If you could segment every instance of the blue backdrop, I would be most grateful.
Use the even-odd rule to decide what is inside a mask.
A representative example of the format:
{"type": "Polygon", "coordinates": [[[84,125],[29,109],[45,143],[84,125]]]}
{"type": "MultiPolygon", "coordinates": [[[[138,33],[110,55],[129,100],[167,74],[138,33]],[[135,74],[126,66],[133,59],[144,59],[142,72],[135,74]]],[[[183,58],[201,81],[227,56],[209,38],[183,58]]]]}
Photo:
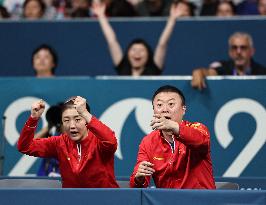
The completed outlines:
{"type": "MultiPolygon", "coordinates": [[[[15,146],[18,138],[18,134],[29,114],[31,103],[39,98],[44,99],[48,106],[65,100],[70,96],[78,95],[86,97],[91,107],[92,113],[109,126],[116,132],[119,144],[115,161],[115,171],[117,176],[126,176],[130,175],[134,166],[139,144],[144,135],[151,130],[149,125],[152,115],[151,96],[158,87],[165,84],[172,84],[182,89],[187,99],[187,112],[185,116],[186,120],[202,122],[209,127],[211,134],[212,156],[215,176],[237,177],[242,176],[266,176],[266,168],[265,161],[266,151],[265,146],[266,136],[265,132],[266,114],[265,106],[266,102],[266,79],[238,79],[208,80],[208,88],[202,92],[192,89],[189,80],[168,80],[164,79],[156,80],[106,80],[87,78],[66,78],[46,79],[24,78],[0,78],[0,93],[1,97],[0,106],[0,115],[6,117],[4,133],[6,137],[5,150],[4,174],[12,176],[16,175],[35,174],[40,162],[34,158],[23,156],[17,151],[15,146]]],[[[44,126],[46,121],[42,120],[39,127],[44,126]]],[[[3,131],[3,124],[0,129],[3,131]]]]}

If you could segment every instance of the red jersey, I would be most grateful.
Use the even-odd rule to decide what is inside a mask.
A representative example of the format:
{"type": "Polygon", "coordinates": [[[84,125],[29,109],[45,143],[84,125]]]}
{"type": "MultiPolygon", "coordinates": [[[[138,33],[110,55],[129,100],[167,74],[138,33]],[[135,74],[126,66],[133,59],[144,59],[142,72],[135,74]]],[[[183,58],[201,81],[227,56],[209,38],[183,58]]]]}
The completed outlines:
{"type": "Polygon", "coordinates": [[[150,181],[150,177],[145,177],[145,183],[142,185],[137,185],[134,180],[140,162],[147,161],[155,165],[152,167],[155,171],[152,176],[155,184],[157,188],[166,188],[189,189],[215,189],[215,183],[213,175],[212,164],[210,153],[210,137],[208,129],[202,123],[191,123],[183,120],[180,124],[179,136],[174,136],[174,144],[173,149],[168,141],[166,141],[160,130],[152,131],[149,135],[145,136],[140,145],[136,165],[130,179],[130,187],[147,187],[150,181]]]}
{"type": "Polygon", "coordinates": [[[53,136],[48,138],[34,139],[34,132],[35,132],[38,120],[34,119],[30,117],[25,124],[22,130],[17,146],[19,151],[23,153],[31,156],[49,158],[58,158],[60,171],[62,179],[62,187],[67,188],[88,188],[92,187],[97,188],[115,188],[119,187],[115,180],[114,171],[114,156],[117,146],[117,141],[113,131],[93,116],[87,127],[89,129],[88,135],[85,139],[78,143],[72,140],[65,134],[58,136],[53,136]]]}

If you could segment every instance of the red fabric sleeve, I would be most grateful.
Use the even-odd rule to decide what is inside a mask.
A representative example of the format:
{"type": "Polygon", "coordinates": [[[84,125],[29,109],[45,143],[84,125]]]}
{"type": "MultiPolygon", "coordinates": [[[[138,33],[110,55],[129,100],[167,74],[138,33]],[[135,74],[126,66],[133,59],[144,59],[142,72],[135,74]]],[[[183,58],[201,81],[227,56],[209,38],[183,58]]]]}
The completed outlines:
{"type": "Polygon", "coordinates": [[[139,150],[137,158],[137,162],[134,168],[134,170],[130,178],[130,187],[135,188],[143,188],[148,187],[148,186],[150,182],[150,178],[152,177],[147,176],[146,175],[144,184],[136,184],[135,181],[135,175],[139,166],[139,164],[143,161],[150,161],[148,155],[147,151],[145,147],[145,141],[143,140],[139,146],[139,150]]]}
{"type": "Polygon", "coordinates": [[[37,126],[38,120],[34,119],[30,117],[26,122],[21,132],[17,145],[18,150],[23,153],[31,156],[40,157],[56,157],[56,138],[58,137],[53,137],[38,139],[34,139],[34,135],[37,126]]]}
{"type": "Polygon", "coordinates": [[[179,140],[186,145],[192,147],[196,148],[200,146],[205,146],[203,145],[209,146],[210,142],[210,135],[208,130],[207,127],[200,123],[195,123],[187,124],[183,122],[180,125],[179,136],[179,140]]]}
{"type": "Polygon", "coordinates": [[[115,136],[115,133],[107,126],[100,121],[95,117],[93,116],[90,122],[87,126],[87,127],[99,140],[99,144],[100,148],[106,151],[111,152],[115,152],[117,148],[117,140],[115,136]]]}

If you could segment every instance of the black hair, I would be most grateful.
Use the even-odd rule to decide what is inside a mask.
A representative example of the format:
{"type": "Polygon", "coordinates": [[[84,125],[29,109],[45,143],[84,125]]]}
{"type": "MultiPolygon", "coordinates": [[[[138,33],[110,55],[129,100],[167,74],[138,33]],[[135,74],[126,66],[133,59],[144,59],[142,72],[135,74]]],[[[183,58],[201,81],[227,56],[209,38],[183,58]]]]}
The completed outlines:
{"type": "Polygon", "coordinates": [[[166,0],[163,0],[159,2],[161,3],[160,6],[155,9],[154,10],[154,6],[153,8],[154,1],[143,1],[144,6],[146,7],[148,11],[150,16],[162,16],[164,15],[164,11],[167,4],[166,0]]]}
{"type": "Polygon", "coordinates": [[[62,107],[63,103],[58,103],[58,104],[51,106],[47,111],[45,117],[46,115],[46,119],[48,123],[48,130],[49,130],[53,127],[55,127],[57,132],[60,133],[61,131],[62,115],[62,107]]]}
{"type": "Polygon", "coordinates": [[[23,17],[25,17],[24,11],[25,13],[25,8],[30,1],[35,1],[40,5],[41,11],[41,16],[39,17],[41,17],[45,14],[46,6],[46,5],[43,0],[25,0],[23,4],[23,17]]]}
{"type": "Polygon", "coordinates": [[[71,17],[74,18],[86,18],[90,17],[90,15],[88,9],[80,8],[75,9],[71,14],[71,17]]]}
{"type": "MultiPolygon", "coordinates": [[[[132,40],[129,45],[128,45],[125,53],[124,54],[123,58],[119,64],[116,68],[117,71],[119,75],[132,75],[132,67],[128,58],[128,52],[131,47],[135,44],[141,44],[145,46],[143,47],[146,47],[148,54],[148,58],[146,64],[144,65],[145,69],[147,68],[151,69],[153,71],[152,73],[154,74],[154,69],[156,73],[156,71],[158,71],[157,75],[161,74],[159,73],[160,69],[155,65],[153,58],[153,52],[150,46],[145,40],[138,38],[133,40],[132,40]]],[[[150,74],[145,72],[145,70],[144,70],[142,74],[147,75],[152,75],[150,74]]]]}
{"type": "Polygon", "coordinates": [[[51,55],[53,59],[54,67],[52,69],[52,74],[54,74],[58,63],[58,59],[56,51],[50,46],[46,44],[42,44],[39,46],[33,51],[31,56],[32,64],[33,65],[34,56],[41,50],[48,50],[51,55]]]}
{"type": "Polygon", "coordinates": [[[137,14],[134,8],[128,1],[124,0],[114,0],[116,1],[111,1],[110,5],[106,8],[106,12],[107,16],[116,17],[128,17],[137,16],[137,14]]]}
{"type": "Polygon", "coordinates": [[[4,6],[0,5],[0,19],[3,18],[9,18],[10,16],[9,12],[7,10],[4,6]]]}
{"type": "MultiPolygon", "coordinates": [[[[77,96],[72,96],[74,97],[71,97],[63,103],[62,108],[62,113],[66,110],[74,107],[74,101],[77,96]]],[[[88,112],[92,111],[90,109],[90,107],[86,101],[86,108],[88,112]]]]}
{"type": "Polygon", "coordinates": [[[152,104],[154,100],[157,95],[162,92],[172,92],[176,93],[180,96],[182,103],[182,104],[184,107],[186,103],[185,101],[185,97],[181,90],[180,90],[177,88],[173,86],[169,85],[166,85],[159,87],[154,93],[152,97],[152,104]]]}

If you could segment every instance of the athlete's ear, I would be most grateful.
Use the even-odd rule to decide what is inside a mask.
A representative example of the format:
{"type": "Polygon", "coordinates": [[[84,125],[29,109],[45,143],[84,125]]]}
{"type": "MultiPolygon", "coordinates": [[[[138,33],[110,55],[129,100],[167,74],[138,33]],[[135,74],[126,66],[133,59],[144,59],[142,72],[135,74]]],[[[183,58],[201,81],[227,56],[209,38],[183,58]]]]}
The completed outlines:
{"type": "Polygon", "coordinates": [[[187,108],[184,104],[182,107],[183,111],[183,115],[185,115],[187,108]]]}

